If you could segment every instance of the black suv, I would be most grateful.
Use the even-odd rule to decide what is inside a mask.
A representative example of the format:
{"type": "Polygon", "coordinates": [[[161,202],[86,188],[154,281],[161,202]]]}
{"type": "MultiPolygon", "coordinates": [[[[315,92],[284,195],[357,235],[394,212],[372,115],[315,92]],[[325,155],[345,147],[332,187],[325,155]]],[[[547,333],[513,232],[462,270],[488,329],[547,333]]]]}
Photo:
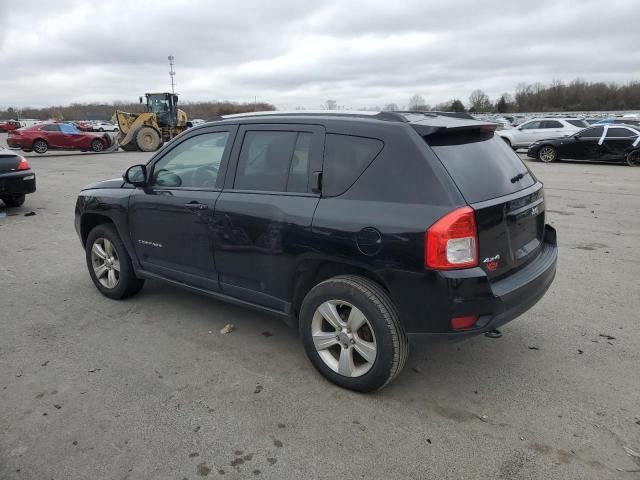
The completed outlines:
{"type": "Polygon", "coordinates": [[[122,298],[138,292],[146,278],[157,279],[272,314],[299,328],[307,354],[314,365],[326,378],[346,388],[367,392],[384,386],[401,372],[408,354],[408,338],[462,338],[496,329],[526,311],[542,297],[555,276],[557,253],[555,229],[545,224],[544,188],[511,149],[494,132],[495,125],[447,114],[389,112],[374,114],[276,113],[228,117],[187,130],[156,153],[146,165],[131,166],[122,178],[91,185],[81,192],[75,209],[75,226],[85,250],[89,273],[97,288],[107,297],[122,298]]]}

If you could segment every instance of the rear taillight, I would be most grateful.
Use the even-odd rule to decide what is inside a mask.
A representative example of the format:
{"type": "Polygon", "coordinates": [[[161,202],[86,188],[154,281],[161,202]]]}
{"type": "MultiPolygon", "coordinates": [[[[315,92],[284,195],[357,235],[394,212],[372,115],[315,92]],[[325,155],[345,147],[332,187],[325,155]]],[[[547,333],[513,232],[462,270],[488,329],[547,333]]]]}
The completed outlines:
{"type": "Polygon", "coordinates": [[[28,170],[30,169],[30,165],[29,164],[25,158],[21,157],[21,159],[16,169],[16,170],[20,171],[21,170],[28,170]]]}
{"type": "Polygon", "coordinates": [[[480,316],[474,315],[476,316],[471,316],[455,317],[451,319],[451,325],[452,329],[456,330],[467,329],[472,328],[476,323],[479,317],[480,316]]]}
{"type": "Polygon", "coordinates": [[[477,231],[474,211],[469,207],[462,207],[451,212],[440,219],[425,232],[425,254],[424,263],[426,268],[440,270],[456,269],[474,267],[478,265],[478,248],[477,231]]]}

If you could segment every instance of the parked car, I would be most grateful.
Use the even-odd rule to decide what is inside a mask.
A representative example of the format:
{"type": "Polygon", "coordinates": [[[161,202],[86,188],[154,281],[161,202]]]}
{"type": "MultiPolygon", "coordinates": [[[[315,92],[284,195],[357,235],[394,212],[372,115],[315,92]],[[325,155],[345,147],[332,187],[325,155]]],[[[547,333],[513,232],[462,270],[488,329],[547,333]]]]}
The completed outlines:
{"type": "Polygon", "coordinates": [[[15,120],[10,120],[8,121],[0,122],[0,131],[5,132],[7,132],[15,130],[22,127],[19,121],[15,120]]]}
{"type": "Polygon", "coordinates": [[[23,128],[10,132],[7,138],[7,143],[10,148],[19,148],[26,152],[33,151],[41,154],[50,149],[75,150],[101,152],[106,149],[111,145],[111,139],[108,134],[97,134],[80,131],[74,124],[58,123],[39,124],[29,128],[23,128]]]}
{"type": "Polygon", "coordinates": [[[119,130],[118,126],[114,124],[106,122],[97,122],[91,126],[92,131],[105,132],[118,132],[119,130]]]}
{"type": "Polygon", "coordinates": [[[93,128],[92,124],[86,121],[74,121],[76,122],[72,122],[79,130],[84,131],[91,131],[94,129],[93,128]]]}
{"type": "Polygon", "coordinates": [[[516,128],[500,130],[497,133],[508,145],[514,148],[521,148],[528,147],[531,143],[544,138],[558,137],[576,132],[588,126],[585,121],[577,118],[536,118],[523,123],[516,128]]]}
{"type": "Polygon", "coordinates": [[[36,188],[36,176],[26,159],[12,151],[4,149],[0,149],[0,199],[4,202],[7,207],[17,207],[22,205],[25,201],[25,195],[35,192],[36,188]]]}
{"type": "Polygon", "coordinates": [[[640,129],[631,125],[619,125],[593,125],[574,134],[565,137],[540,140],[531,144],[526,156],[548,163],[558,160],[587,160],[617,163],[626,163],[631,166],[640,166],[640,129]]]}
{"type": "Polygon", "coordinates": [[[419,113],[338,114],[325,111],[319,115],[308,112],[240,115],[194,127],[168,143],[145,164],[130,167],[121,178],[93,184],[80,191],[75,210],[75,227],[84,249],[90,277],[100,293],[116,300],[138,293],[146,279],[155,279],[277,316],[299,329],[305,349],[313,365],[329,380],[352,390],[369,391],[383,387],[401,372],[408,354],[408,339],[460,339],[494,330],[524,313],[542,297],[555,276],[557,252],[555,229],[546,224],[543,186],[509,147],[494,135],[495,124],[441,114],[419,113]]]}

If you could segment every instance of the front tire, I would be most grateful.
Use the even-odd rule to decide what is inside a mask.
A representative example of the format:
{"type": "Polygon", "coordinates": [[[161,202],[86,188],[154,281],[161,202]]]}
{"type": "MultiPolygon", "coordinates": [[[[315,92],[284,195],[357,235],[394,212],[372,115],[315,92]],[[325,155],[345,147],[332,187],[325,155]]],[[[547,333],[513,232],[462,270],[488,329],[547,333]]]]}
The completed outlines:
{"type": "Polygon", "coordinates": [[[93,152],[102,152],[104,149],[104,145],[102,141],[98,139],[94,139],[91,144],[91,148],[93,152]]]}
{"type": "Polygon", "coordinates": [[[138,147],[141,151],[150,152],[156,151],[160,147],[161,139],[159,133],[153,128],[147,126],[140,128],[136,134],[136,143],[138,147]]]}
{"type": "Polygon", "coordinates": [[[315,286],[305,297],[300,313],[300,327],[305,350],[314,367],[331,382],[348,389],[365,392],[381,389],[394,379],[403,369],[409,350],[408,340],[401,325],[395,308],[387,293],[376,283],[366,278],[354,275],[342,275],[327,280],[315,286]]]}
{"type": "Polygon", "coordinates": [[[4,196],[0,198],[5,204],[8,207],[18,207],[23,205],[26,197],[25,194],[21,194],[23,195],[8,196],[4,196]]]}
{"type": "Polygon", "coordinates": [[[46,141],[44,140],[39,139],[35,141],[34,141],[32,146],[32,150],[39,154],[43,154],[47,152],[48,150],[48,145],[46,141]]]}
{"type": "Polygon", "coordinates": [[[557,151],[554,147],[549,145],[545,145],[539,149],[538,154],[538,158],[541,162],[545,163],[549,163],[554,162],[557,158],[557,151]]]}
{"type": "Polygon", "coordinates": [[[136,294],[144,286],[144,280],[136,277],[131,260],[113,224],[100,224],[89,233],[85,248],[87,266],[92,280],[97,289],[104,295],[113,299],[122,299],[136,294]]]}

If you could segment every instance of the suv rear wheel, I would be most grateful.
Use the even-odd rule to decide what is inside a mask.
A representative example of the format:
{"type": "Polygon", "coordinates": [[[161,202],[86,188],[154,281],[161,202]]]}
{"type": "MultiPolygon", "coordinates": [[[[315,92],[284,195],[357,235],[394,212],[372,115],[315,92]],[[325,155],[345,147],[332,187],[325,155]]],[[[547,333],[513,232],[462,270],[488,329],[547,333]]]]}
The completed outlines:
{"type": "Polygon", "coordinates": [[[0,197],[0,199],[4,202],[7,207],[18,207],[24,204],[25,200],[25,196],[23,193],[22,195],[6,196],[0,197]]]}
{"type": "Polygon", "coordinates": [[[366,278],[354,275],[344,275],[331,278],[315,286],[305,297],[300,314],[300,327],[306,353],[317,370],[333,383],[348,389],[364,392],[380,389],[393,380],[403,368],[409,351],[408,341],[399,321],[396,310],[386,292],[376,283],[366,278]]]}
{"type": "Polygon", "coordinates": [[[134,271],[131,260],[113,224],[101,224],[94,228],[88,235],[85,251],[87,264],[91,278],[98,290],[107,297],[115,299],[121,299],[135,294],[144,286],[144,280],[136,277],[134,271]]]}

